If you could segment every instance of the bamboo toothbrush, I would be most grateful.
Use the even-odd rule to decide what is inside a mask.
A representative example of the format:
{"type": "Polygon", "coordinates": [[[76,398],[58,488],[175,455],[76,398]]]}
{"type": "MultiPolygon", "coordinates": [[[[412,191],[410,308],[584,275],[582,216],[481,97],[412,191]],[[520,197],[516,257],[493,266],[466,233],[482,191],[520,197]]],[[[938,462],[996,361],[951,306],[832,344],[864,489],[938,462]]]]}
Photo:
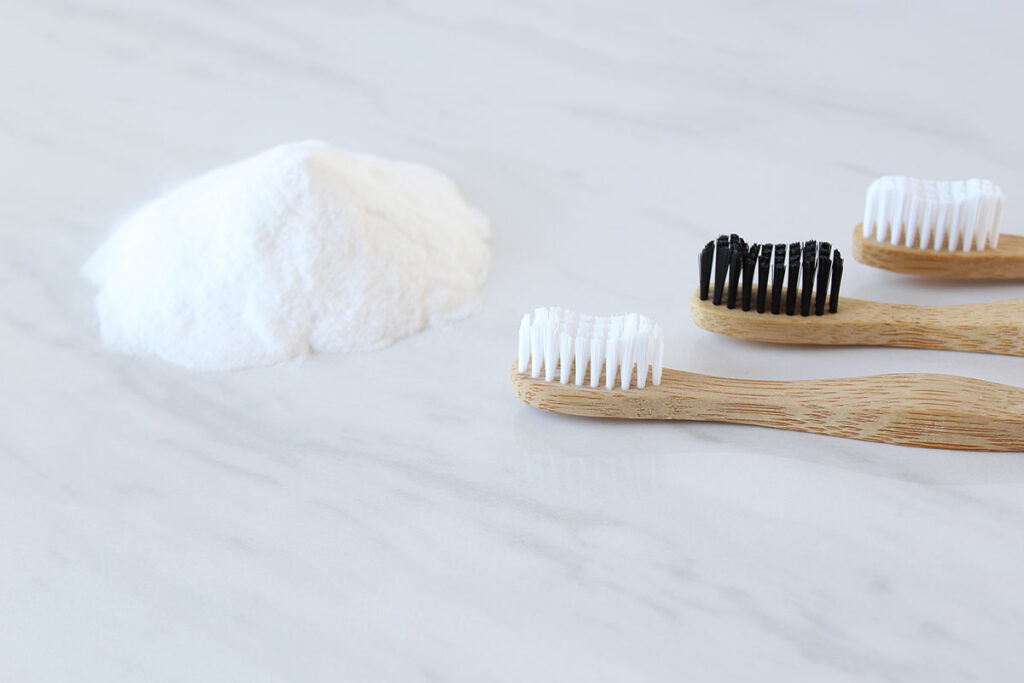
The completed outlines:
{"type": "Polygon", "coordinates": [[[927,306],[893,304],[838,297],[844,260],[826,241],[786,244],[748,246],[744,240],[733,234],[708,243],[699,255],[699,287],[690,300],[691,317],[697,325],[709,331],[757,341],[805,344],[886,346],[952,350],[1024,356],[1024,299],[963,305],[927,306]]]}
{"type": "Polygon", "coordinates": [[[902,273],[952,278],[1024,279],[1024,236],[999,234],[1004,202],[1002,190],[989,180],[932,181],[899,176],[883,176],[872,183],[867,192],[863,222],[854,229],[853,254],[856,260],[871,266],[902,273]]]}
{"type": "Polygon", "coordinates": [[[592,317],[557,308],[541,308],[523,318],[519,333],[519,357],[510,370],[514,395],[528,405],[553,412],[591,417],[732,422],[912,446],[988,451],[1024,451],[1024,389],[965,377],[935,374],[897,374],[805,381],[768,381],[722,378],[662,368],[664,336],[660,327],[643,316],[592,317]]]}

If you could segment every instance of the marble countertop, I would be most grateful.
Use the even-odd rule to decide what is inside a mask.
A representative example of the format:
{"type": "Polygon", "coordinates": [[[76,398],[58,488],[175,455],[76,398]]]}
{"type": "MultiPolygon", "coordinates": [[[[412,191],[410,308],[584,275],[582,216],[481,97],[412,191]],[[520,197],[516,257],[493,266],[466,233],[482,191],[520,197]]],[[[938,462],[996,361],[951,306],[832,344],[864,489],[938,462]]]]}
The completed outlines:
{"type": "MultiPolygon", "coordinates": [[[[1024,361],[1016,358],[895,349],[776,347],[717,337],[693,327],[687,311],[700,243],[726,230],[758,240],[830,239],[846,249],[869,181],[886,172],[933,178],[992,177],[1007,194],[1006,232],[1024,233],[1020,10],[1009,4],[859,3],[825,10],[816,3],[504,3],[282,3],[41,0],[0,5],[0,544],[0,679],[7,681],[966,681],[1020,681],[1024,673],[1024,455],[931,451],[733,425],[599,422],[540,413],[514,401],[506,377],[521,313],[549,303],[594,312],[643,311],[667,328],[667,366],[727,376],[788,379],[909,371],[948,372],[1024,386],[1024,361]],[[449,173],[494,221],[494,262],[481,315],[370,354],[318,356],[301,363],[232,373],[200,374],[103,350],[81,265],[118,219],[152,196],[201,172],[279,143],[308,138],[432,165],[449,173]]],[[[957,303],[1023,296],[1024,284],[926,282],[874,270],[849,261],[843,285],[847,296],[896,302],[957,303]]]]}

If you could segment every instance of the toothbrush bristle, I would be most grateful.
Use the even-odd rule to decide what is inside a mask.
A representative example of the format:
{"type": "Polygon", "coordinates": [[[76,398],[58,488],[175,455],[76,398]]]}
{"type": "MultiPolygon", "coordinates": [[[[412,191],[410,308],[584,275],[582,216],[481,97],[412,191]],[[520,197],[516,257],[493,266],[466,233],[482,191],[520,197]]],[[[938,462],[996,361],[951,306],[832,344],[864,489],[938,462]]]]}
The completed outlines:
{"type": "Polygon", "coordinates": [[[788,285],[786,293],[786,315],[795,315],[798,290],[798,285],[800,270],[799,268],[801,259],[801,244],[797,242],[789,244],[788,279],[788,285]]]}
{"type": "Polygon", "coordinates": [[[814,315],[823,315],[825,311],[828,282],[831,270],[831,246],[823,242],[819,255],[817,266],[817,278],[815,292],[814,315]]]}
{"type": "Polygon", "coordinates": [[[519,331],[519,344],[518,371],[521,373],[526,372],[529,366],[531,345],[530,322],[530,318],[529,314],[525,314],[522,319],[519,331]]]}
{"type": "Polygon", "coordinates": [[[771,313],[778,314],[781,310],[781,298],[783,293],[786,268],[786,244],[779,243],[774,246],[774,263],[771,313]]]}
{"type": "Polygon", "coordinates": [[[711,299],[714,305],[725,304],[730,310],[738,306],[745,311],[756,310],[759,314],[769,310],[774,314],[820,315],[837,312],[842,263],[841,254],[828,242],[812,240],[787,244],[749,244],[737,235],[723,235],[704,246],[699,256],[699,295],[702,300],[711,299]],[[715,275],[713,284],[710,277],[713,271],[715,275]]]}
{"type": "Polygon", "coordinates": [[[1001,188],[990,180],[976,179],[949,181],[934,181],[891,175],[877,178],[867,189],[862,230],[863,237],[906,247],[953,251],[970,251],[997,247],[1004,200],[1001,188]]]}
{"type": "Polygon", "coordinates": [[[763,245],[758,260],[758,286],[756,302],[756,312],[763,313],[766,307],[766,297],[769,284],[769,276],[771,265],[771,257],[772,249],[771,245],[763,245]]]}
{"type": "Polygon", "coordinates": [[[745,311],[750,311],[751,305],[754,271],[757,264],[758,254],[760,249],[759,245],[755,244],[743,254],[742,261],[742,279],[741,308],[745,311]]]}
{"type": "Polygon", "coordinates": [[[843,260],[840,253],[837,249],[834,253],[834,257],[832,265],[832,288],[830,293],[828,309],[830,313],[836,313],[838,309],[838,298],[843,270],[843,260]]]}
{"type": "Polygon", "coordinates": [[[814,275],[816,266],[817,244],[813,241],[809,241],[804,246],[802,261],[802,276],[803,286],[801,290],[800,303],[800,314],[805,317],[810,315],[813,291],[812,286],[808,286],[808,283],[814,284],[814,275]]]}
{"type": "Polygon", "coordinates": [[[713,262],[715,250],[715,241],[709,241],[704,247],[701,252],[698,259],[700,278],[700,299],[707,300],[709,295],[710,283],[713,262]]]}
{"type": "Polygon", "coordinates": [[[722,296],[725,289],[726,276],[728,272],[729,262],[728,256],[731,249],[728,236],[723,235],[718,238],[716,245],[715,264],[715,288],[713,296],[713,303],[717,305],[721,304],[722,296]]]}
{"type": "MultiPolygon", "coordinates": [[[[518,370],[535,378],[543,376],[546,381],[557,381],[563,384],[574,382],[576,386],[584,385],[589,373],[589,386],[597,388],[603,375],[606,389],[615,388],[617,377],[622,390],[634,385],[634,367],[636,371],[635,387],[645,388],[650,373],[652,385],[661,384],[664,335],[662,328],[645,316],[636,314],[600,317],[581,314],[555,307],[537,308],[532,317],[527,313],[520,324],[518,370]]],[[[706,272],[702,261],[701,272],[706,272]]]]}
{"type": "Polygon", "coordinates": [[[745,246],[736,241],[730,245],[731,251],[729,257],[729,270],[728,279],[729,285],[726,304],[728,309],[734,309],[736,306],[739,283],[739,279],[741,274],[741,264],[744,256],[743,251],[745,246]]]}

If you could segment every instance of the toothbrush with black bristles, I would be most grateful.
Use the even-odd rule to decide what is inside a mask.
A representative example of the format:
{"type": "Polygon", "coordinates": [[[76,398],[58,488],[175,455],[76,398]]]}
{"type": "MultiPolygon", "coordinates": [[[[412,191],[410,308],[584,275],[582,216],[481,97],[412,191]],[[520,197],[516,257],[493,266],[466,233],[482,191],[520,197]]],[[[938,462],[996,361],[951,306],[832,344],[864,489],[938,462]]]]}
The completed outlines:
{"type": "Polygon", "coordinates": [[[699,254],[700,300],[712,298],[715,305],[720,305],[725,298],[727,308],[735,309],[738,301],[743,311],[754,309],[759,313],[764,313],[768,306],[769,293],[772,293],[771,313],[780,313],[782,309],[782,295],[785,290],[785,314],[824,315],[827,300],[829,313],[837,312],[839,287],[843,266],[842,255],[827,242],[795,242],[789,245],[787,269],[786,244],[774,245],[775,261],[772,270],[772,245],[749,245],[735,234],[729,237],[723,235],[716,241],[708,242],[699,254]],[[832,296],[827,299],[827,286],[831,275],[833,286],[832,296]],[[788,269],[789,279],[788,287],[783,288],[788,269]],[[711,278],[713,264],[715,276],[713,290],[711,278]],[[755,269],[759,275],[755,282],[755,269]],[[802,274],[803,288],[799,283],[802,274]]]}
{"type": "Polygon", "coordinates": [[[697,325],[710,331],[751,340],[799,344],[868,345],[952,350],[1024,356],[1024,299],[949,306],[923,306],[881,303],[839,296],[844,264],[842,255],[827,242],[814,241],[758,245],[750,244],[735,234],[706,243],[699,256],[699,287],[691,298],[691,317],[697,325]]]}

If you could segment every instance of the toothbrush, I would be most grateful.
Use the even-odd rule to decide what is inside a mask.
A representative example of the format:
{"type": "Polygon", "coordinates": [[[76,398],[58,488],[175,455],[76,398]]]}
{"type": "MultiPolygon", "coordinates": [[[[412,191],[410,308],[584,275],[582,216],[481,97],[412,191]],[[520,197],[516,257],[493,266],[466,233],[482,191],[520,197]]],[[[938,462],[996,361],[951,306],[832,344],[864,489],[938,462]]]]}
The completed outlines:
{"type": "Polygon", "coordinates": [[[901,176],[884,176],[874,181],[867,190],[864,219],[854,230],[853,255],[856,260],[871,266],[902,273],[954,278],[1024,279],[1024,237],[1015,235],[999,235],[1004,199],[1001,189],[990,180],[931,181],[901,176]]]}
{"type": "Polygon", "coordinates": [[[586,316],[558,308],[541,308],[523,317],[519,333],[518,361],[510,368],[513,394],[527,405],[552,412],[591,417],[732,422],[912,446],[987,451],[1024,451],[1024,389],[970,378],[936,374],[897,374],[805,381],[769,381],[722,378],[663,368],[664,335],[661,327],[641,315],[605,317],[586,316]]]}
{"type": "Polygon", "coordinates": [[[789,245],[749,245],[734,234],[708,243],[699,255],[699,286],[690,299],[690,316],[698,326],[716,333],[758,341],[804,344],[885,346],[951,350],[1024,356],[1024,299],[961,305],[925,306],[880,303],[838,296],[843,269],[842,255],[827,242],[793,243],[789,245]]]}

